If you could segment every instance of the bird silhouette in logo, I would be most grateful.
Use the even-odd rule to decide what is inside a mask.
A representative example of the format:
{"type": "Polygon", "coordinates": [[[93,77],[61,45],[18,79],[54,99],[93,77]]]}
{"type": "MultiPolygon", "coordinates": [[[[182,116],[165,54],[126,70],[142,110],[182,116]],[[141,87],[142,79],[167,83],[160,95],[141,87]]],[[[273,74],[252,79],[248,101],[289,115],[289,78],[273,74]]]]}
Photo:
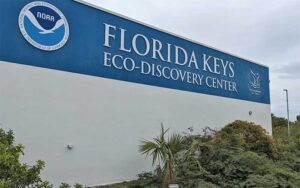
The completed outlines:
{"type": "Polygon", "coordinates": [[[257,89],[261,87],[260,86],[259,80],[260,76],[259,73],[254,73],[251,69],[251,75],[253,80],[251,82],[250,80],[250,84],[253,88],[257,89]]]}
{"type": "Polygon", "coordinates": [[[52,29],[47,30],[42,27],[37,20],[33,14],[29,11],[28,10],[25,14],[27,17],[31,22],[34,26],[40,30],[42,30],[38,33],[43,34],[55,33],[55,30],[59,28],[63,25],[64,25],[64,23],[63,19],[58,20],[52,29]]]}

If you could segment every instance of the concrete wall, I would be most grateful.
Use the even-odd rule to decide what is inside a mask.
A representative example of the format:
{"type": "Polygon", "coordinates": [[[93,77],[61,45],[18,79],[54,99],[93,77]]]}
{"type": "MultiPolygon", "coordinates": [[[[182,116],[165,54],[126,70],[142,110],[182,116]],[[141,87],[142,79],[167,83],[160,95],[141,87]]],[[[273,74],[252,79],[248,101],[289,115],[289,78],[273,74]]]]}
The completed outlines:
{"type": "Polygon", "coordinates": [[[270,105],[250,102],[169,89],[81,75],[15,64],[0,62],[0,127],[7,129],[13,129],[17,140],[26,146],[24,160],[30,164],[39,159],[45,160],[46,166],[42,176],[56,184],[63,181],[70,183],[80,182],[87,185],[112,182],[131,179],[141,172],[151,169],[151,159],[146,159],[138,153],[139,140],[143,138],[150,139],[159,134],[161,122],[173,132],[179,132],[186,131],[188,127],[194,126],[195,133],[199,133],[206,125],[215,128],[220,128],[226,124],[238,119],[252,121],[262,125],[271,133],[270,105]],[[73,150],[66,150],[68,142],[74,145],[73,150]],[[249,111],[254,112],[250,117],[249,111]]]}

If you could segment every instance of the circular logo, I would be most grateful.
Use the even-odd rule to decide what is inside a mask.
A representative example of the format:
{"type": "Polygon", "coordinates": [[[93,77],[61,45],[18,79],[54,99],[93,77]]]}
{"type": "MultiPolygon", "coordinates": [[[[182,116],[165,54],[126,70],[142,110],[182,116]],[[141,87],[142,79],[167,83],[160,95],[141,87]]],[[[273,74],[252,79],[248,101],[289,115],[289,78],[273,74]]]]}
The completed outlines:
{"type": "Polygon", "coordinates": [[[47,51],[53,51],[58,49],[64,46],[68,39],[69,35],[69,26],[67,21],[65,17],[61,11],[54,6],[48,3],[40,1],[36,1],[26,5],[21,11],[19,17],[19,27],[21,32],[24,37],[30,44],[39,49],[47,51]]]}

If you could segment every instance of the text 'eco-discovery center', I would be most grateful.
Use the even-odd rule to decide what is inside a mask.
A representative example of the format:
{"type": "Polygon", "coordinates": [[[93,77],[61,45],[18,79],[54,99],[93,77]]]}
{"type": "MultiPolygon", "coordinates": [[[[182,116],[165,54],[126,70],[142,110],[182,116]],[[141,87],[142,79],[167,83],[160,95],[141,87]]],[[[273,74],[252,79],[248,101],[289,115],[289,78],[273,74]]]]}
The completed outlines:
{"type": "Polygon", "coordinates": [[[151,164],[138,154],[137,144],[141,138],[151,138],[156,135],[162,122],[173,131],[181,132],[192,126],[199,132],[205,127],[220,128],[226,124],[238,119],[254,122],[263,125],[266,130],[271,132],[269,79],[269,69],[265,66],[210,47],[108,11],[80,0],[45,0],[41,1],[23,0],[2,0],[0,8],[0,18],[1,22],[0,33],[0,100],[0,125],[6,129],[13,129],[20,142],[24,143],[28,152],[23,159],[30,164],[39,159],[46,160],[45,177],[54,182],[81,182],[88,185],[122,181],[134,178],[138,172],[151,169],[151,164]]]}

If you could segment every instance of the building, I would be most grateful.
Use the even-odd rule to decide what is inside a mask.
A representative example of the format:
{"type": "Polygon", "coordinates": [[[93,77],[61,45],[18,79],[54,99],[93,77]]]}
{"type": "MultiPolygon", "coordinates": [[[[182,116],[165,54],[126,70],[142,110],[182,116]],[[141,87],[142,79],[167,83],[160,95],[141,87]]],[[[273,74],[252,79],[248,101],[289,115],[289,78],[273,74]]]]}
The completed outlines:
{"type": "Polygon", "coordinates": [[[138,143],[143,138],[150,139],[158,134],[161,122],[173,132],[182,132],[192,125],[197,133],[205,127],[219,128],[237,119],[250,121],[260,124],[271,134],[270,98],[269,87],[269,69],[265,66],[216,49],[139,22],[86,3],[80,0],[54,0],[34,1],[30,0],[16,1],[5,0],[1,3],[0,12],[1,25],[0,30],[0,120],[2,128],[14,130],[17,140],[26,146],[24,161],[33,163],[40,158],[47,163],[43,176],[54,183],[65,182],[73,183],[78,182],[88,185],[121,181],[131,179],[140,172],[151,169],[151,161],[138,153],[138,143]]]}

